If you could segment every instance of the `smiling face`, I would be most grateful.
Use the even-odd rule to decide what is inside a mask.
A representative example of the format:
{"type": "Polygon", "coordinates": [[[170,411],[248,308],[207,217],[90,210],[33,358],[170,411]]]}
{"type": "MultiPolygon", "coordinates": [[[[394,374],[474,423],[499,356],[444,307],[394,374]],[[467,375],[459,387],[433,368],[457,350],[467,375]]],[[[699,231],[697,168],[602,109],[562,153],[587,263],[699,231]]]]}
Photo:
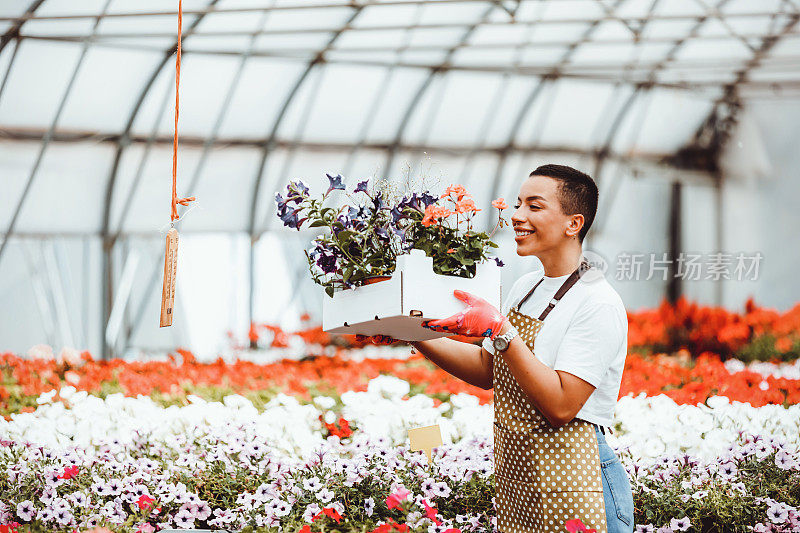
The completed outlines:
{"type": "Polygon", "coordinates": [[[546,176],[535,175],[526,179],[521,185],[518,198],[515,204],[515,211],[511,219],[516,234],[517,254],[521,256],[549,254],[572,244],[578,240],[578,233],[583,225],[583,214],[566,215],[562,209],[559,190],[559,181],[546,176]]]}

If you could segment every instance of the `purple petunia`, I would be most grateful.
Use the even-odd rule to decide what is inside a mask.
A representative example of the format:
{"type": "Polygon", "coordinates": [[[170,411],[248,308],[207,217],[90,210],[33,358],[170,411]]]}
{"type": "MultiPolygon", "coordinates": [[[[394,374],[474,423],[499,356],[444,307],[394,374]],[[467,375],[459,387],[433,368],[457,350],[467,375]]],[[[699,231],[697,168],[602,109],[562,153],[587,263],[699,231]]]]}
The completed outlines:
{"type": "Polygon", "coordinates": [[[367,185],[369,180],[365,180],[363,181],[358,183],[353,192],[363,192],[367,193],[367,185]]]}
{"type": "Polygon", "coordinates": [[[316,263],[322,270],[325,274],[329,274],[335,272],[337,267],[337,260],[336,256],[323,251],[320,255],[316,262],[316,263]]]}
{"type": "Polygon", "coordinates": [[[342,175],[331,176],[330,174],[326,174],[329,180],[329,187],[327,191],[326,190],[326,195],[333,190],[345,190],[345,186],[342,182],[342,175]]]}

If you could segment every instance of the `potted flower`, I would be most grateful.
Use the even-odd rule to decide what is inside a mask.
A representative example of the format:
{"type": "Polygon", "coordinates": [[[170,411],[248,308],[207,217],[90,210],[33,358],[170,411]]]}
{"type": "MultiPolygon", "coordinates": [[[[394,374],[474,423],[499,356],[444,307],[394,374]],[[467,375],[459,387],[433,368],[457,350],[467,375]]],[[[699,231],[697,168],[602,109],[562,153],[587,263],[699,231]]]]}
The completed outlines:
{"type": "MultiPolygon", "coordinates": [[[[490,238],[497,229],[507,224],[500,213],[507,207],[501,198],[491,203],[498,211],[498,220],[490,235],[472,228],[472,218],[479,210],[469,194],[461,185],[451,185],[443,194],[436,196],[429,191],[407,194],[398,201],[392,201],[381,191],[369,191],[369,180],[358,182],[351,194],[347,192],[341,176],[327,174],[330,185],[321,198],[313,198],[301,180],[287,184],[285,199],[280,193],[276,194],[277,214],[285,226],[299,230],[304,226],[312,228],[326,228],[326,232],[314,239],[312,248],[305,252],[313,279],[332,297],[336,289],[348,289],[367,284],[379,276],[389,276],[394,272],[398,256],[415,249],[424,251],[433,261],[433,271],[438,274],[469,278],[475,275],[476,265],[488,259],[489,249],[498,247],[490,238]],[[336,190],[344,191],[352,201],[337,208],[325,205],[329,197],[336,190]]],[[[493,258],[501,266],[501,260],[493,258]]]]}

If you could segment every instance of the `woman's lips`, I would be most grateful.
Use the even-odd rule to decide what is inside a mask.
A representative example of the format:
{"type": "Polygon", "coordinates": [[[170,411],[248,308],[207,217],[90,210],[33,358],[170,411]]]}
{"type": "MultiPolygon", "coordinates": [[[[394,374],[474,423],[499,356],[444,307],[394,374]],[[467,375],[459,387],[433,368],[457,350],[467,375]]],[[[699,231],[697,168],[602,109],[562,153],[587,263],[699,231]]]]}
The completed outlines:
{"type": "Polygon", "coordinates": [[[515,241],[518,243],[535,234],[535,230],[524,230],[526,233],[524,234],[516,234],[515,237],[515,241]],[[528,234],[527,232],[531,231],[528,234]]]}

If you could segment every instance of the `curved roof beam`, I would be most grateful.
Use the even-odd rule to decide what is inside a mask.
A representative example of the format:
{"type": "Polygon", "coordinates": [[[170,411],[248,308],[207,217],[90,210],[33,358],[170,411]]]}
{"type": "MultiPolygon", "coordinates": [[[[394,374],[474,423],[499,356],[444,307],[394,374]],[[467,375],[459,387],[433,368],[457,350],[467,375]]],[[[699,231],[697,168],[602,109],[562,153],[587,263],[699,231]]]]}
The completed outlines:
{"type": "Polygon", "coordinates": [[[440,72],[446,71],[449,63],[456,51],[465,44],[477,27],[488,19],[489,15],[497,8],[497,4],[492,4],[482,15],[479,22],[471,24],[457,44],[449,49],[443,62],[431,69],[428,76],[421,85],[407,107],[402,118],[394,137],[393,143],[389,147],[385,163],[385,169],[384,173],[387,178],[393,162],[398,148],[400,144],[408,123],[422,97],[426,92],[436,75],[440,72]]]}
{"type": "MultiPolygon", "coordinates": [[[[700,17],[696,22],[686,36],[674,44],[663,58],[649,73],[647,82],[638,84],[618,113],[614,120],[603,145],[598,152],[593,175],[595,180],[598,181],[611,147],[624,120],[636,99],[642,91],[652,90],[658,74],[677,54],[689,40],[696,36],[707,21],[707,17],[700,17]]],[[[713,7],[716,13],[730,0],[721,0],[713,7]]]]}
{"type": "Polygon", "coordinates": [[[351,5],[354,9],[352,14],[342,27],[332,35],[324,47],[306,66],[304,70],[294,83],[292,88],[283,102],[270,130],[269,134],[261,144],[261,157],[257,170],[250,208],[248,231],[252,239],[256,236],[255,225],[255,220],[259,197],[265,172],[265,168],[268,157],[274,147],[278,129],[282,123],[288,109],[305,81],[315,66],[325,62],[325,54],[330,50],[341,35],[345,32],[362,11],[364,6],[360,5],[351,5]]]}
{"type": "MultiPolygon", "coordinates": [[[[26,10],[23,16],[18,19],[14,19],[14,21],[10,28],[0,37],[0,53],[10,41],[19,37],[19,33],[21,28],[27,20],[34,16],[37,9],[43,4],[44,0],[34,0],[26,10]]],[[[104,8],[102,12],[106,12],[104,8]]]]}
{"type": "MultiPolygon", "coordinates": [[[[510,130],[506,143],[501,150],[492,184],[490,199],[497,196],[509,153],[514,148],[514,141],[518,134],[525,117],[542,92],[547,84],[559,78],[559,67],[569,60],[580,45],[590,42],[592,36],[602,21],[596,19],[586,28],[578,40],[570,44],[562,55],[557,66],[541,77],[540,81],[528,96],[522,105],[510,130]]],[[[626,0],[616,0],[611,9],[615,10],[626,0]]],[[[487,222],[487,232],[492,228],[487,222]]]]}
{"type": "MultiPolygon", "coordinates": [[[[102,340],[102,349],[101,356],[105,357],[108,350],[105,334],[105,329],[111,303],[113,281],[110,267],[112,250],[115,242],[109,235],[110,225],[110,210],[122,155],[125,149],[130,143],[130,133],[134,122],[145,100],[157,78],[171,57],[176,53],[178,44],[177,39],[172,46],[164,51],[162,59],[153,71],[140,92],[123,131],[118,139],[114,158],[106,185],[106,190],[101,233],[103,249],[102,260],[102,306],[100,335],[102,340]]],[[[180,38],[186,38],[194,32],[204,17],[219,0],[210,0],[206,11],[195,19],[180,38]]]]}
{"type": "MultiPolygon", "coordinates": [[[[56,112],[50,125],[41,142],[40,148],[22,193],[18,201],[0,247],[0,263],[8,243],[13,235],[19,216],[38,173],[42,161],[56,129],[69,96],[79,73],[91,41],[85,40],[78,59],[57,108],[56,112]]],[[[99,25],[101,17],[97,17],[91,31],[94,33],[99,25]]],[[[105,12],[112,0],[106,0],[101,11],[105,12]]]]}

